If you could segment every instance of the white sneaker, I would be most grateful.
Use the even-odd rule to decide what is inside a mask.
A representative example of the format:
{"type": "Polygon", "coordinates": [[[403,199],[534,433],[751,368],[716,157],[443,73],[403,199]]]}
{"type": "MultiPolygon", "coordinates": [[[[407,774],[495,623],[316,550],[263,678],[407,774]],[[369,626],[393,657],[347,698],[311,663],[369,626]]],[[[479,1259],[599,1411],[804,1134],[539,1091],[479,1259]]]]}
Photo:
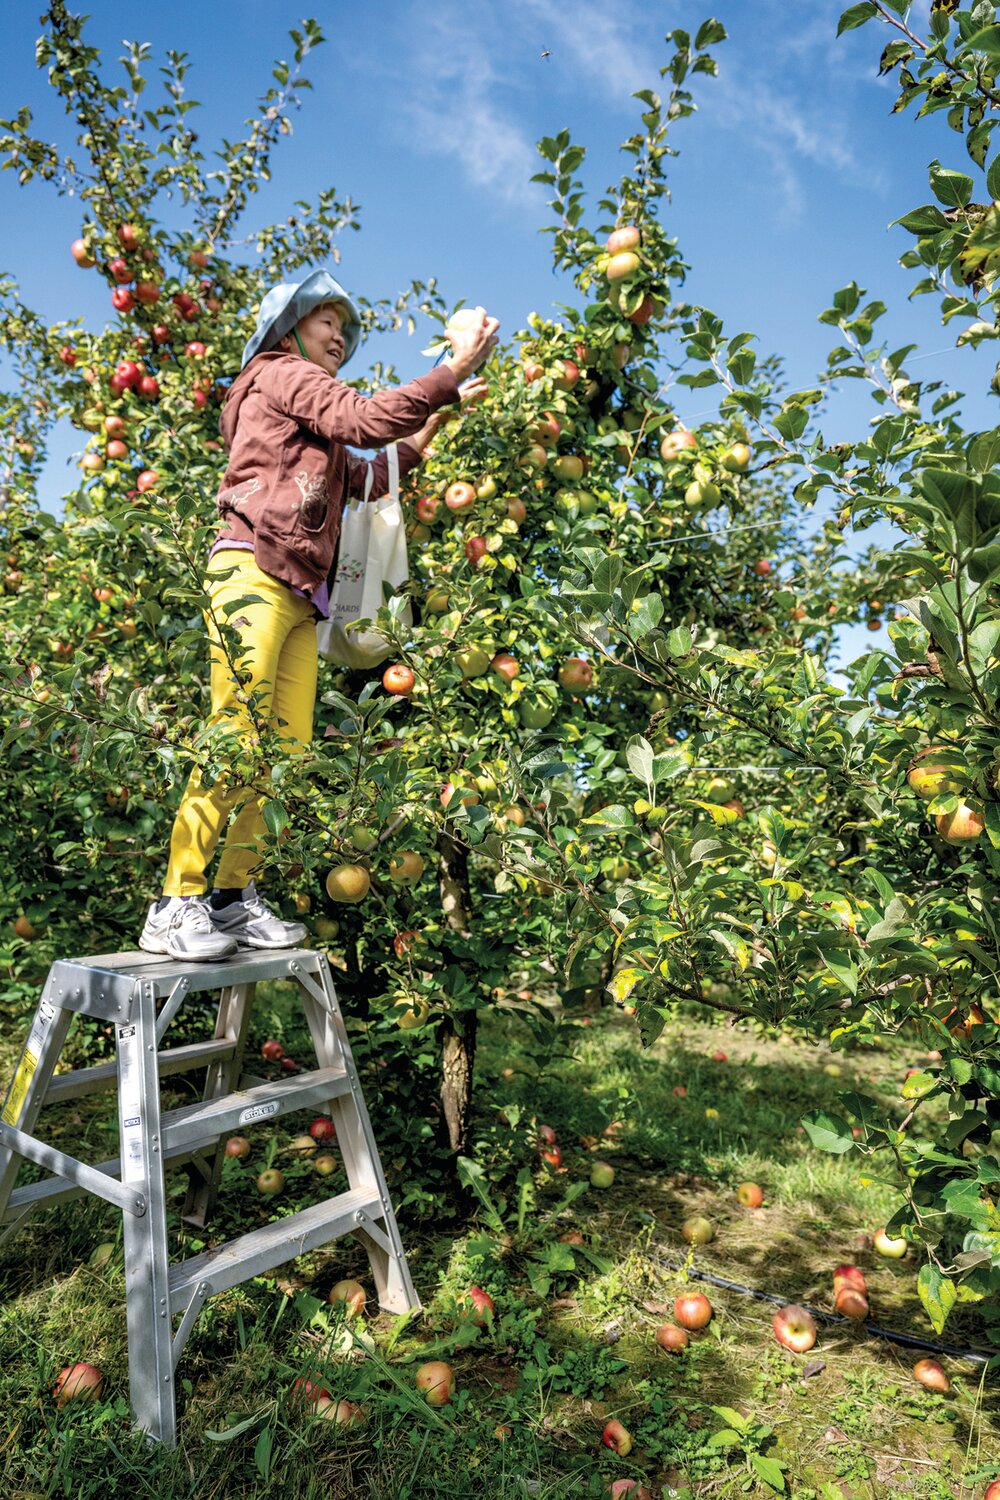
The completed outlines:
{"type": "Polygon", "coordinates": [[[176,959],[188,961],[215,961],[229,958],[237,952],[238,945],[234,939],[217,930],[213,924],[211,911],[207,899],[200,897],[170,898],[162,910],[157,910],[157,903],[152,903],[139,939],[139,947],[146,952],[164,954],[176,959]]]}
{"type": "Polygon", "coordinates": [[[243,892],[243,899],[217,909],[209,907],[209,916],[216,932],[232,937],[240,947],[264,949],[293,947],[305,941],[308,935],[308,928],[302,923],[285,921],[276,915],[257,893],[252,882],[243,892]]]}

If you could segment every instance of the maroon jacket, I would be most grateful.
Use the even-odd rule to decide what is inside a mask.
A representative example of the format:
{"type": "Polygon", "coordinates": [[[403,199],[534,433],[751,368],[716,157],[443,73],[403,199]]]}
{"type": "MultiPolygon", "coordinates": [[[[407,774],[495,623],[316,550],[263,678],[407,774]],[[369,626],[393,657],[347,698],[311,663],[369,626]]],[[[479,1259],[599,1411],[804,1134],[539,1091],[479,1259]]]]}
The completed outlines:
{"type": "MultiPolygon", "coordinates": [[[[459,400],[458,384],[450,367],[441,365],[408,384],[365,397],[297,354],[271,350],[254,356],[227,393],[220,425],[230,458],[216,502],[223,524],[216,541],[252,542],[256,562],[264,572],[310,594],[331,574],[345,496],[362,496],[369,464],[346,451],[345,444],[361,448],[382,447],[418,430],[435,410],[459,400]]],[[[386,455],[374,459],[373,499],[385,493],[388,482],[386,455]]],[[[415,448],[399,443],[400,473],[408,472],[421,458],[415,448]]]]}

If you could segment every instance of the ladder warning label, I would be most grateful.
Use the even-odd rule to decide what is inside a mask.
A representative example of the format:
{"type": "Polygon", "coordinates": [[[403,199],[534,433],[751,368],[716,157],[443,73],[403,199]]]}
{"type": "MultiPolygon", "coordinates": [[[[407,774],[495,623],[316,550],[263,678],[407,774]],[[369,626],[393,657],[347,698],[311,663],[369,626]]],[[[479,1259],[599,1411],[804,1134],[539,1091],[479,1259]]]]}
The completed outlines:
{"type": "Polygon", "coordinates": [[[17,1125],[26,1098],[29,1085],[37,1064],[37,1055],[26,1047],[13,1079],[1,1117],[3,1122],[13,1127],[17,1125]]]}
{"type": "Polygon", "coordinates": [[[239,1115],[238,1122],[242,1126],[277,1114],[280,1106],[278,1100],[268,1101],[268,1102],[253,1106],[245,1110],[239,1115]]]}
{"type": "Polygon", "coordinates": [[[49,1001],[42,1000],[38,1007],[0,1118],[7,1124],[16,1127],[24,1106],[30,1085],[45,1039],[46,1029],[57,1011],[49,1001]]]}

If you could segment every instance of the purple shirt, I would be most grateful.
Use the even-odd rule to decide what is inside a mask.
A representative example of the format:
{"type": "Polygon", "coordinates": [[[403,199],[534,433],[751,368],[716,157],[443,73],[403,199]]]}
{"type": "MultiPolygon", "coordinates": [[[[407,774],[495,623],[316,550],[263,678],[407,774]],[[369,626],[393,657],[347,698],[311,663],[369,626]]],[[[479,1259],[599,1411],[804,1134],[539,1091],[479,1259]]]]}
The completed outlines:
{"type": "MultiPolygon", "coordinates": [[[[302,589],[289,585],[293,594],[305,598],[309,598],[321,619],[329,619],[329,582],[325,580],[310,594],[302,589]]],[[[240,550],[254,552],[254,544],[250,542],[232,541],[223,539],[215,543],[210,550],[209,559],[220,550],[240,550]]]]}

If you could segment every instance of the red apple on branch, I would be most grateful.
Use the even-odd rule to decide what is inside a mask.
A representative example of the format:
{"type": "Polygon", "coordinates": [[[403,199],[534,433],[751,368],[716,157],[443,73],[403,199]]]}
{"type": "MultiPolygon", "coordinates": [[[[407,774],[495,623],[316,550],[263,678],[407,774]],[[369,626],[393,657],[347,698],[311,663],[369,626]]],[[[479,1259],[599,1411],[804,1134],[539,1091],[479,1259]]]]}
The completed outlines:
{"type": "Polygon", "coordinates": [[[641,243],[641,233],[637,226],[624,226],[614,230],[609,236],[605,246],[609,255],[615,255],[625,251],[635,251],[641,243]]]}
{"type": "Polygon", "coordinates": [[[407,696],[412,693],[415,685],[415,676],[412,670],[404,664],[395,664],[386,668],[382,676],[382,684],[386,691],[395,696],[407,696]]]}
{"type": "Polygon", "coordinates": [[[454,513],[461,513],[471,508],[475,503],[477,497],[475,488],[469,481],[456,481],[449,486],[444,495],[446,507],[454,513]]]}

